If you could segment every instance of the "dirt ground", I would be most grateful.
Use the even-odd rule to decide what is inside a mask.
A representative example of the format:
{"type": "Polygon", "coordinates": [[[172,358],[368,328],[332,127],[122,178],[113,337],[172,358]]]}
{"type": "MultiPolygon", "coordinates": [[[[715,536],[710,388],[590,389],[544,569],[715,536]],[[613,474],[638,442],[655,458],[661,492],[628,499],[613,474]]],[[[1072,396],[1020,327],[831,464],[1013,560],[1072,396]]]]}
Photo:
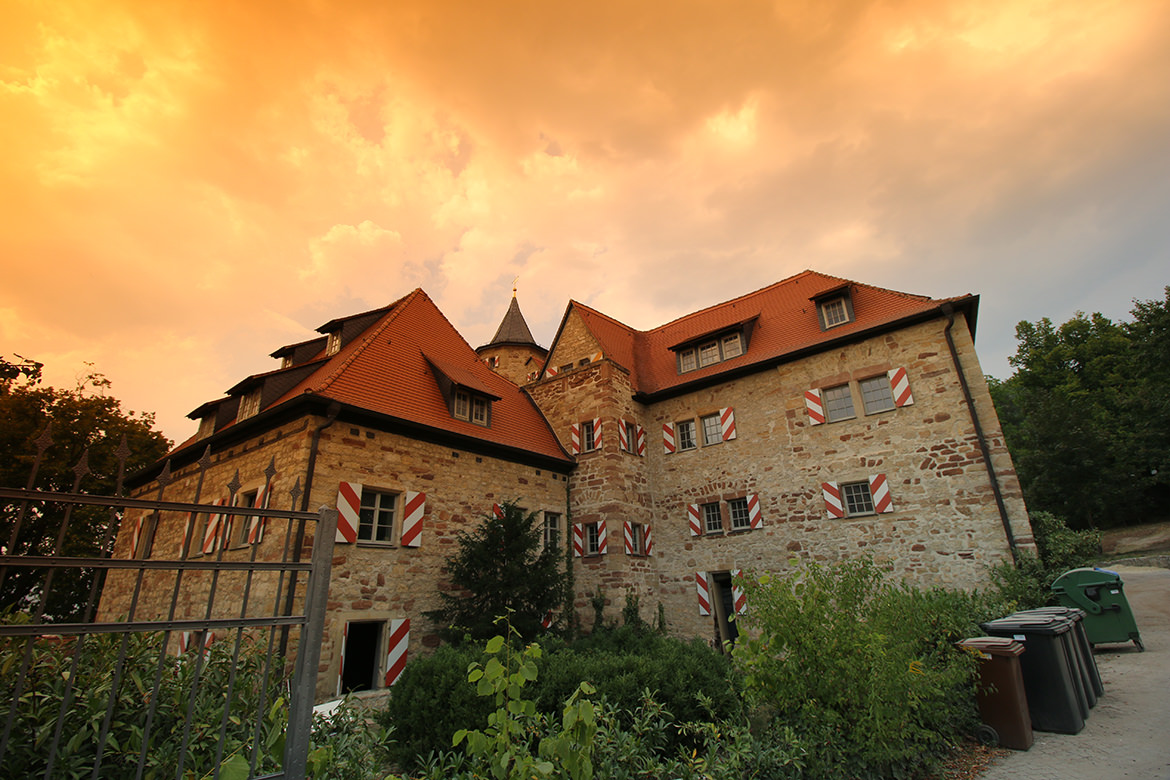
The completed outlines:
{"type": "Polygon", "coordinates": [[[1103,533],[1101,546],[1105,556],[1114,557],[1136,553],[1170,552],[1170,521],[1108,530],[1103,533]]]}

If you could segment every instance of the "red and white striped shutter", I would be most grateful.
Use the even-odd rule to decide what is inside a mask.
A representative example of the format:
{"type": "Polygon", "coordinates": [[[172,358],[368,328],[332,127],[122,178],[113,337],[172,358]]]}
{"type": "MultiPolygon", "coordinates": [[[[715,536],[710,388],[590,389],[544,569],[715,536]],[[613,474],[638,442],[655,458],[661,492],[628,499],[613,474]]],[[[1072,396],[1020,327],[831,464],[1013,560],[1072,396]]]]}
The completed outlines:
{"type": "Polygon", "coordinates": [[[131,558],[137,558],[143,524],[143,517],[140,517],[136,520],[132,535],[131,544],[131,558]]]}
{"type": "Polygon", "coordinates": [[[499,503],[494,503],[492,509],[493,515],[498,519],[503,519],[504,515],[504,511],[502,507],[499,503]]]}
{"type": "Polygon", "coordinates": [[[420,547],[426,503],[426,494],[421,492],[414,492],[406,491],[404,497],[404,507],[403,511],[404,517],[401,538],[401,544],[405,547],[420,547]]]}
{"type": "Polygon", "coordinates": [[[695,575],[697,593],[699,605],[699,615],[708,616],[711,614],[710,609],[711,605],[710,602],[708,573],[704,571],[698,571],[695,575]]]}
{"type": "Polygon", "coordinates": [[[342,693],[344,674],[344,661],[346,653],[348,640],[348,622],[343,624],[343,636],[341,646],[341,653],[339,659],[339,673],[337,682],[336,695],[340,697],[342,693]]]}
{"type": "Polygon", "coordinates": [[[606,521],[602,520],[597,523],[598,529],[598,554],[602,555],[607,554],[607,544],[606,521]]]}
{"type": "Polygon", "coordinates": [[[671,454],[675,452],[675,427],[673,423],[665,423],[663,426],[663,445],[665,454],[671,454]]]}
{"type": "Polygon", "coordinates": [[[178,645],[180,654],[185,654],[189,648],[191,637],[191,632],[185,631],[179,634],[178,645]]]}
{"type": "Polygon", "coordinates": [[[593,420],[594,440],[594,449],[601,449],[602,445],[602,422],[601,418],[596,418],[593,420]]]}
{"type": "Polygon", "coordinates": [[[573,455],[579,454],[581,449],[580,436],[580,423],[572,423],[570,431],[570,450],[573,455]]]}
{"type": "MultiPolygon", "coordinates": [[[[262,541],[266,519],[260,514],[249,517],[248,544],[257,544],[262,541]]],[[[271,484],[269,480],[260,490],[256,496],[255,507],[261,510],[267,509],[270,498],[271,484]]]]}
{"type": "Polygon", "coordinates": [[[582,523],[574,523],[572,528],[573,538],[573,549],[574,557],[582,557],[584,554],[584,529],[582,523]]]}
{"type": "Polygon", "coordinates": [[[844,518],[844,509],[842,503],[840,490],[837,482],[826,482],[822,484],[823,496],[827,513],[829,517],[840,518],[844,518]]]}
{"type": "Polygon", "coordinates": [[[877,513],[886,513],[893,512],[892,502],[889,491],[888,483],[884,474],[869,475],[869,485],[874,508],[877,513]]]}
{"type": "Polygon", "coordinates": [[[759,529],[762,524],[762,513],[758,494],[749,494],[747,498],[750,527],[753,530],[759,529]]]}
{"type": "Polygon", "coordinates": [[[548,610],[545,614],[541,621],[542,628],[547,630],[551,627],[553,620],[553,614],[551,610],[548,610]]]}
{"type": "Polygon", "coordinates": [[[410,619],[395,619],[390,621],[390,632],[388,640],[388,648],[386,671],[384,678],[385,686],[389,687],[393,685],[401,675],[407,661],[409,642],[410,619]]]}
{"type": "Polygon", "coordinates": [[[215,633],[211,631],[204,631],[202,646],[200,649],[201,656],[206,659],[209,655],[211,646],[215,640],[215,633]]]}
{"type": "Polygon", "coordinates": [[[740,615],[745,613],[746,609],[746,596],[742,587],[737,583],[737,579],[741,574],[741,570],[732,570],[732,589],[734,610],[735,614],[740,615]]]}
{"type": "Polygon", "coordinates": [[[603,353],[600,351],[596,351],[598,352],[593,353],[590,358],[591,362],[599,362],[603,357],[603,353]]]}
{"type": "Polygon", "coordinates": [[[650,556],[652,553],[653,548],[652,539],[652,525],[648,523],[644,525],[644,551],[645,555],[650,556]]]}
{"type": "Polygon", "coordinates": [[[736,438],[736,431],[733,407],[720,409],[720,417],[722,440],[727,441],[732,440],[736,438]]]}
{"type": "Polygon", "coordinates": [[[554,366],[548,366],[545,372],[546,378],[550,378],[556,376],[559,370],[554,366]]]}
{"type": "Polygon", "coordinates": [[[811,425],[818,425],[824,423],[826,420],[824,412],[821,390],[817,388],[807,390],[804,394],[805,403],[811,425]]]}
{"type": "Polygon", "coordinates": [[[624,547],[626,555],[634,555],[633,523],[628,520],[623,521],[623,527],[624,547]]]}
{"type": "Polygon", "coordinates": [[[617,425],[619,451],[632,451],[628,439],[628,433],[626,428],[626,424],[624,420],[619,419],[617,425]]]}
{"type": "Polygon", "coordinates": [[[912,394],[910,390],[906,369],[902,367],[889,370],[888,375],[895,404],[898,407],[908,406],[914,403],[912,394]]]}
{"type": "MultiPolygon", "coordinates": [[[[204,543],[200,546],[199,550],[206,555],[212,554],[215,550],[215,546],[219,543],[219,537],[220,525],[223,521],[223,515],[219,512],[212,512],[207,514],[207,526],[204,530],[204,543]]],[[[226,499],[221,498],[215,502],[215,506],[222,506],[226,499]]]]}
{"type": "Polygon", "coordinates": [[[637,455],[644,457],[646,452],[646,438],[645,429],[640,425],[636,425],[636,432],[637,437],[636,448],[637,455]]]}
{"type": "Polygon", "coordinates": [[[697,536],[702,534],[702,524],[700,514],[700,508],[698,504],[688,504],[688,518],[691,536],[697,536]]]}
{"type": "Polygon", "coordinates": [[[357,539],[361,503],[362,487],[361,483],[341,481],[339,485],[337,504],[338,513],[337,530],[335,539],[336,543],[355,543],[357,539]]]}

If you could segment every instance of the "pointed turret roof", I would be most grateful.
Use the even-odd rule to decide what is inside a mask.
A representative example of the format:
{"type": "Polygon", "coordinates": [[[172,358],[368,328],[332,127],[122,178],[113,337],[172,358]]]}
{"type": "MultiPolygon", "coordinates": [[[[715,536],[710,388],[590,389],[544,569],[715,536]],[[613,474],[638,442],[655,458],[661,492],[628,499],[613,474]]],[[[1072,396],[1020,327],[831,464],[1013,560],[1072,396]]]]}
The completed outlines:
{"type": "Polygon", "coordinates": [[[539,346],[535,341],[519,307],[515,292],[509,306],[492,340],[483,346],[493,346],[506,344],[527,345],[539,346]]]}

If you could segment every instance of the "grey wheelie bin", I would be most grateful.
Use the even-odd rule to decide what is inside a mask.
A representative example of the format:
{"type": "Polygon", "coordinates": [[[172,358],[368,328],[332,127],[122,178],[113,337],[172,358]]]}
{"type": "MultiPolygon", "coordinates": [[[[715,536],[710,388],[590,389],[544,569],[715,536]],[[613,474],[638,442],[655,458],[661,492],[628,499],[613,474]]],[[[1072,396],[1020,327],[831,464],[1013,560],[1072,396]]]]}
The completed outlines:
{"type": "Polygon", "coordinates": [[[1097,700],[1104,692],[1103,684],[1087,634],[1084,623],[1085,614],[1083,610],[1062,606],[1055,606],[1023,611],[1015,614],[1046,614],[1066,617],[1074,621],[1073,633],[1074,649],[1078,650],[1077,659],[1080,665],[1090,706],[1095,706],[1097,700]]]}
{"type": "Polygon", "coordinates": [[[1085,567],[1071,570],[1062,575],[1050,586],[1061,605],[1081,609],[1086,613],[1085,627],[1089,642],[1093,644],[1133,642],[1140,651],[1144,649],[1132,610],[1124,593],[1123,581],[1117,573],[1106,569],[1085,567]]]}
{"type": "Polygon", "coordinates": [[[1007,637],[976,637],[963,640],[957,644],[980,657],[978,685],[976,695],[982,724],[976,735],[983,744],[995,744],[1017,750],[1028,750],[1033,743],[1033,733],[1019,659],[1024,650],[1023,645],[1007,637]]]}
{"type": "Polygon", "coordinates": [[[1074,734],[1083,729],[1089,708],[1083,679],[1070,642],[1074,624],[1073,620],[1053,615],[1010,615],[981,625],[982,630],[992,636],[1008,637],[1024,645],[1025,651],[1019,659],[1033,730],[1074,734]]]}

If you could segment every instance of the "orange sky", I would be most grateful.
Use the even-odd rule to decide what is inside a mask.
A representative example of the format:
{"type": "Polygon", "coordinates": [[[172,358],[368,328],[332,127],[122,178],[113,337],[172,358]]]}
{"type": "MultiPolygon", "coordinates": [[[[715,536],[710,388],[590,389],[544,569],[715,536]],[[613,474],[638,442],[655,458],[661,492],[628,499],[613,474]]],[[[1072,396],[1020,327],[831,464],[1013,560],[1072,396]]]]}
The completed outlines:
{"type": "Polygon", "coordinates": [[[982,294],[978,343],[986,372],[1006,377],[1016,321],[1047,316],[1061,322],[1079,309],[1125,318],[1133,298],[1160,298],[1170,271],[1170,2],[947,2],[523,2],[102,2],[4,0],[0,44],[0,352],[43,360],[49,383],[70,386],[87,361],[114,380],[113,393],[134,410],[153,410],[170,438],[185,438],[195,427],[184,415],[246,376],[275,367],[268,353],[338,316],[385,304],[422,285],[475,347],[491,337],[519,275],[520,302],[537,339],[547,345],[570,296],[643,329],[810,268],[928,296],[982,294]]]}

